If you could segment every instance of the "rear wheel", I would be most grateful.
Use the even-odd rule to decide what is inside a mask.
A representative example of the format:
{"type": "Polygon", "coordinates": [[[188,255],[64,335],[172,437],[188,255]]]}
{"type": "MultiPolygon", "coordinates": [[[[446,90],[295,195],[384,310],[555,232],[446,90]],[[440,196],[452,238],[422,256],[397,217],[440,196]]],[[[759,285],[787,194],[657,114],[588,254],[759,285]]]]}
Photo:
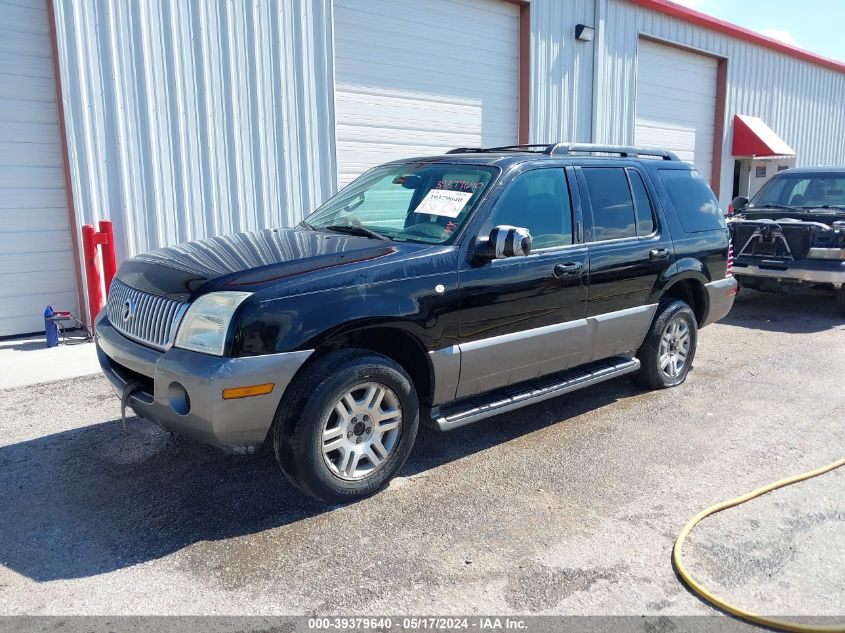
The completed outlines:
{"type": "Polygon", "coordinates": [[[640,371],[634,375],[637,382],[646,388],[657,389],[672,387],[683,383],[692,366],[697,344],[697,323],[694,313],[688,304],[678,299],[660,305],[645,340],[637,353],[637,357],[641,363],[640,371]]]}
{"type": "Polygon", "coordinates": [[[350,502],[370,495],[385,487],[406,461],[415,440],[419,416],[417,396],[413,384],[404,369],[388,357],[362,350],[339,350],[320,359],[292,384],[281,405],[274,424],[274,446],[278,462],[286,476],[305,492],[321,500],[332,503],[350,502]]]}
{"type": "Polygon", "coordinates": [[[840,312],[845,317],[845,283],[840,288],[838,294],[838,304],[840,312]]]}

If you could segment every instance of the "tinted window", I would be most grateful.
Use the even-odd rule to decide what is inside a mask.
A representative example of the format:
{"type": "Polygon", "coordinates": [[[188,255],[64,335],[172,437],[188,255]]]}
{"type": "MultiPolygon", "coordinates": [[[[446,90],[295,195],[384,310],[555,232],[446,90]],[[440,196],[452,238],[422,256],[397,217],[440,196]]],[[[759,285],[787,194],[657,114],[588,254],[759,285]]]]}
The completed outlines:
{"type": "Polygon", "coordinates": [[[637,232],[639,236],[644,236],[653,233],[655,229],[654,214],[652,204],[641,176],[636,170],[629,169],[628,172],[634,199],[637,223],[637,232]]]}
{"type": "Polygon", "coordinates": [[[749,206],[781,205],[805,207],[841,206],[845,205],[845,174],[832,172],[806,173],[794,172],[773,177],[753,198],[749,206]]]}
{"type": "Polygon", "coordinates": [[[584,168],[583,170],[593,212],[594,223],[593,240],[596,241],[632,237],[637,235],[634,206],[625,170],[621,168],[584,168]]]}
{"type": "Polygon", "coordinates": [[[707,183],[697,170],[659,170],[660,177],[664,184],[681,223],[686,232],[691,233],[723,228],[725,226],[724,219],[718,205],[718,201],[707,183]]]}
{"type": "Polygon", "coordinates": [[[569,194],[565,174],[562,169],[538,169],[520,175],[511,183],[496,204],[489,226],[508,225],[527,228],[532,236],[533,249],[547,248],[572,244],[572,214],[569,194]]]}

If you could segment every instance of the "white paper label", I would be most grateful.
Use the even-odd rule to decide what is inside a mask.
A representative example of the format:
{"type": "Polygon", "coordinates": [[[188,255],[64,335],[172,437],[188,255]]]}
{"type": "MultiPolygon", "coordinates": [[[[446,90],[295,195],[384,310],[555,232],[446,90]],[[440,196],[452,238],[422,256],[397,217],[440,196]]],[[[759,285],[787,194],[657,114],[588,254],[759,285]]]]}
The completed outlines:
{"type": "Polygon", "coordinates": [[[465,192],[435,189],[431,189],[415,210],[416,213],[436,215],[451,218],[456,218],[473,194],[472,192],[465,192]]]}

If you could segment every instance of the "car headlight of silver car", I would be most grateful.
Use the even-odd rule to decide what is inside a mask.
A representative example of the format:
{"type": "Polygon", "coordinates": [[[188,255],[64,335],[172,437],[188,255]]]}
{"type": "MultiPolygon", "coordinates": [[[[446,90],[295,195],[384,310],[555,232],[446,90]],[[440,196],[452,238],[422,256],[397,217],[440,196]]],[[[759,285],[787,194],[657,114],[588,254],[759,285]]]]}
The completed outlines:
{"type": "Polygon", "coordinates": [[[219,356],[223,355],[227,333],[233,316],[238,306],[253,293],[248,292],[223,291],[208,293],[200,297],[190,305],[182,320],[178,330],[174,345],[178,348],[219,356]]]}

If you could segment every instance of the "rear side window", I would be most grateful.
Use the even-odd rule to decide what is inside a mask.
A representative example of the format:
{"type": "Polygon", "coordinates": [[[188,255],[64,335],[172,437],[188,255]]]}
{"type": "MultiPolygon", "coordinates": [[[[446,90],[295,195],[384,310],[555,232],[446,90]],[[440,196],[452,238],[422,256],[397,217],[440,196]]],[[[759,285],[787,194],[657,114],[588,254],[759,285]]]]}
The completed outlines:
{"type": "Polygon", "coordinates": [[[665,170],[658,170],[661,179],[666,188],[673,205],[677,212],[681,224],[686,232],[693,233],[725,228],[725,222],[718,205],[718,201],[707,183],[697,170],[665,170]]]}
{"type": "Polygon", "coordinates": [[[633,200],[624,168],[582,168],[594,217],[593,241],[599,241],[633,237],[637,237],[636,218],[633,200]]]}
{"type": "Polygon", "coordinates": [[[635,204],[638,236],[647,236],[655,231],[654,213],[651,201],[640,173],[633,169],[627,169],[635,204]]]}

